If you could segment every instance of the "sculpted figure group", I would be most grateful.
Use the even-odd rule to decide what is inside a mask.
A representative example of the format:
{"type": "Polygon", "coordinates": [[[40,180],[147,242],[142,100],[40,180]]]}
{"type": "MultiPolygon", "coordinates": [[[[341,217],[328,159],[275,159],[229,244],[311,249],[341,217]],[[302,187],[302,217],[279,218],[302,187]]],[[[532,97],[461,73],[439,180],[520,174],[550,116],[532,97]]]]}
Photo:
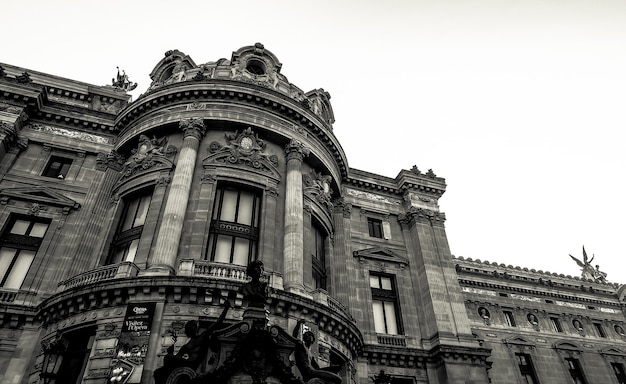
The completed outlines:
{"type": "MultiPolygon", "coordinates": [[[[221,328],[227,313],[232,305],[228,299],[224,308],[216,322],[204,332],[199,334],[197,322],[192,320],[187,322],[185,326],[185,333],[188,338],[188,342],[182,346],[178,352],[174,354],[174,346],[169,347],[165,356],[163,366],[154,371],[155,384],[166,384],[171,374],[178,368],[186,367],[196,372],[206,359],[209,351],[218,352],[219,341],[215,335],[221,328]]],[[[305,383],[312,379],[320,379],[329,384],[342,384],[342,379],[337,373],[343,368],[339,366],[333,366],[321,368],[312,353],[311,349],[316,339],[314,333],[305,328],[306,320],[300,319],[293,330],[293,336],[296,340],[293,352],[295,364],[305,383]]],[[[245,272],[252,279],[241,286],[239,291],[242,295],[244,304],[249,308],[265,308],[269,289],[266,282],[261,281],[264,269],[263,262],[256,260],[249,264],[245,272]]]]}

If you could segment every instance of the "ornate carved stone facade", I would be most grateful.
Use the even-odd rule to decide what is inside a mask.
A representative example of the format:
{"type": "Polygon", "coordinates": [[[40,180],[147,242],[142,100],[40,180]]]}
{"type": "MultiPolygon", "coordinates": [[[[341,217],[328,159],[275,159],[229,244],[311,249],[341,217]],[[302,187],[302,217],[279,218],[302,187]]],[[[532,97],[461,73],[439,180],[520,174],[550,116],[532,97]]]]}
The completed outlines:
{"type": "MultiPolygon", "coordinates": [[[[46,381],[104,384],[114,379],[127,383],[152,383],[155,372],[189,340],[184,329],[189,321],[206,330],[215,322],[225,301],[233,304],[218,335],[222,346],[236,345],[262,321],[269,321],[262,343],[248,344],[262,353],[273,342],[286,360],[296,344],[288,334],[302,318],[316,337],[311,353],[322,366],[336,366],[344,384],[367,384],[372,377],[389,377],[397,384],[518,383],[528,374],[541,383],[568,383],[572,373],[580,371],[587,383],[616,382],[613,372],[623,366],[626,344],[623,287],[541,272],[452,257],[439,201],[446,189],[445,181],[431,170],[401,169],[395,179],[347,167],[347,158],[333,132],[334,117],[329,93],[320,88],[306,92],[289,82],[277,57],[259,43],[236,50],[230,58],[198,65],[180,50],[167,51],[152,72],[148,91],[133,102],[119,87],[90,85],[6,64],[0,64],[0,305],[0,381],[34,384],[46,381]],[[258,310],[252,323],[242,324],[248,299],[241,293],[247,281],[246,266],[252,259],[264,262],[262,282],[268,286],[267,311],[258,310]],[[59,363],[57,377],[47,376],[52,360],[59,363]]],[[[250,364],[235,378],[240,382],[271,381],[301,383],[299,370],[285,360],[275,364],[283,371],[271,377],[267,363],[232,350],[212,356],[206,348],[206,360],[190,374],[226,380],[236,374],[222,357],[231,354],[250,364]]]]}

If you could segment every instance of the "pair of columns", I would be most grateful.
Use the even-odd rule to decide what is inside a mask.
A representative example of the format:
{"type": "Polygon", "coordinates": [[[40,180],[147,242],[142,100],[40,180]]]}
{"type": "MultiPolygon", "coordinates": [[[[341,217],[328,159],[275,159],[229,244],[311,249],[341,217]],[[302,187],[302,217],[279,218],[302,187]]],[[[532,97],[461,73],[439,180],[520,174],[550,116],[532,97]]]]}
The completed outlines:
{"type": "MultiPolygon", "coordinates": [[[[179,154],[177,165],[173,176],[165,206],[161,224],[156,240],[155,251],[150,259],[146,274],[163,275],[172,275],[176,272],[175,267],[192,181],[199,145],[206,132],[206,128],[201,118],[182,120],[179,125],[183,132],[183,144],[179,154]]],[[[309,150],[300,142],[293,140],[285,148],[287,165],[286,178],[286,188],[284,242],[284,270],[283,280],[284,288],[289,291],[303,291],[303,269],[304,239],[302,169],[303,158],[309,154],[309,150]]]]}

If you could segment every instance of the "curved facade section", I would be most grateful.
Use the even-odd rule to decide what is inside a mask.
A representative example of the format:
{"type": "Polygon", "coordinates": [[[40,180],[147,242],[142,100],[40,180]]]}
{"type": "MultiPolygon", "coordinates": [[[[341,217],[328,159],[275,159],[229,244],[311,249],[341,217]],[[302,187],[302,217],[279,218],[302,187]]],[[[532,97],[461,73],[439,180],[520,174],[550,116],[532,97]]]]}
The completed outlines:
{"type": "Polygon", "coordinates": [[[266,382],[298,384],[321,378],[331,383],[364,384],[373,379],[378,384],[458,383],[569,382],[569,376],[555,375],[555,366],[594,382],[609,382],[622,366],[626,343],[622,288],[452,258],[439,201],[446,189],[446,181],[431,170],[401,169],[395,179],[348,167],[346,156],[333,133],[334,116],[329,94],[321,88],[305,92],[284,77],[279,59],[260,43],[235,50],[229,59],[200,64],[178,50],[168,51],[151,73],[152,84],[134,103],[117,85],[99,87],[3,64],[0,68],[0,338],[0,381],[16,383],[142,383],[181,382],[189,375],[211,383],[266,382]],[[307,356],[337,375],[312,376],[301,356],[307,356]],[[508,325],[505,305],[520,324],[519,328],[508,325]],[[190,349],[196,341],[204,347],[200,355],[190,349]],[[560,322],[563,332],[548,328],[560,322]],[[198,338],[197,328],[211,336],[198,338]]]}

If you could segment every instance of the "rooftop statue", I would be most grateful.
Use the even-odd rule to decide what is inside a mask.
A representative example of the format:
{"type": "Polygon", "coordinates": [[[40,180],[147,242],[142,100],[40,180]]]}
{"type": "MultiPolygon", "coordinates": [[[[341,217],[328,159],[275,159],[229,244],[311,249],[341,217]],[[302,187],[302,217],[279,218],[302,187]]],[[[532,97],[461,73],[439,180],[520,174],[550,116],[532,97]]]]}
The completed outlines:
{"type": "Polygon", "coordinates": [[[115,89],[126,92],[134,90],[138,84],[130,82],[128,75],[126,75],[124,70],[120,73],[119,67],[115,67],[117,68],[117,77],[112,79],[112,85],[115,89]]]}
{"type": "Polygon", "coordinates": [[[569,256],[576,262],[581,269],[582,273],[581,277],[585,279],[589,279],[598,282],[603,283],[607,282],[606,277],[607,273],[599,270],[599,264],[594,268],[591,263],[595,257],[593,254],[589,260],[585,249],[583,245],[583,262],[570,254],[569,256]]]}

